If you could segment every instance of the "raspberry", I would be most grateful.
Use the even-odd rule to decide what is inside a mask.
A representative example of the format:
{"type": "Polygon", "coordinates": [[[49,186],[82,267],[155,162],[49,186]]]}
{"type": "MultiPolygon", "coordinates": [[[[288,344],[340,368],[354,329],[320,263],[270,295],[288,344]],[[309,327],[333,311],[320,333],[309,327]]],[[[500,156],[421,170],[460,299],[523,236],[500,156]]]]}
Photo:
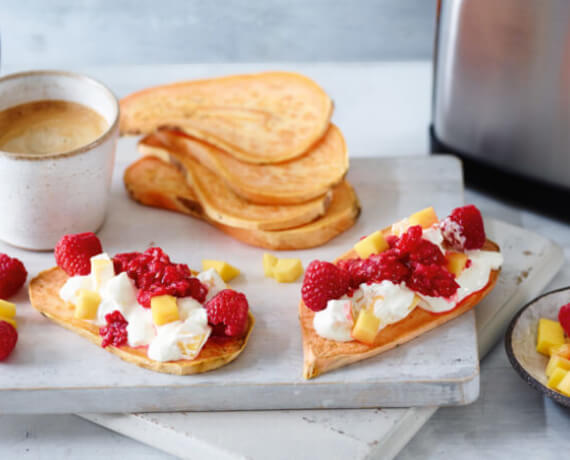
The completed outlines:
{"type": "Polygon", "coordinates": [[[5,321],[0,321],[0,361],[5,360],[12,352],[16,345],[18,338],[18,334],[15,328],[9,323],[5,321]]]}
{"type": "Polygon", "coordinates": [[[418,292],[424,295],[435,297],[449,297],[455,294],[459,286],[455,281],[453,274],[443,268],[442,266],[434,264],[425,265],[421,264],[414,264],[412,273],[406,284],[410,289],[418,292]]]}
{"type": "Polygon", "coordinates": [[[399,258],[399,252],[395,249],[390,249],[378,254],[370,255],[367,259],[351,259],[341,260],[337,263],[338,267],[350,274],[350,286],[355,289],[359,287],[361,283],[377,281],[389,280],[396,284],[400,283],[408,278],[410,273],[409,269],[399,258]]]}
{"type": "Polygon", "coordinates": [[[417,225],[408,228],[406,232],[402,234],[398,241],[396,242],[394,247],[399,251],[400,256],[404,256],[414,252],[421,242],[422,238],[423,231],[421,226],[417,225]]]}
{"type": "Polygon", "coordinates": [[[467,249],[478,249],[482,248],[486,240],[486,238],[483,221],[480,211],[473,205],[468,205],[453,210],[449,216],[441,222],[441,228],[445,241],[452,247],[460,250],[467,249]]]}
{"type": "Polygon", "coordinates": [[[565,305],[564,305],[560,308],[558,316],[558,319],[567,336],[570,336],[570,303],[565,305]]]}
{"type": "Polygon", "coordinates": [[[219,335],[223,330],[223,334],[230,337],[241,337],[245,332],[247,327],[249,306],[245,295],[230,289],[224,289],[217,294],[204,305],[207,313],[209,323],[214,327],[212,332],[219,335]],[[223,329],[219,326],[225,326],[223,329]]]}
{"type": "Polygon", "coordinates": [[[90,272],[90,258],[103,252],[100,241],[94,233],[90,232],[64,235],[56,245],[54,251],[55,258],[57,265],[65,271],[69,276],[80,275],[88,275],[90,272]]]}
{"type": "Polygon", "coordinates": [[[422,239],[416,247],[414,252],[410,254],[410,259],[412,262],[416,262],[427,265],[432,264],[441,265],[445,264],[445,257],[444,255],[438,246],[427,240],[422,239]]]}
{"type": "Polygon", "coordinates": [[[17,292],[25,282],[27,276],[27,272],[22,262],[16,258],[12,258],[5,254],[0,254],[0,298],[5,299],[9,298],[17,292]]]}
{"type": "Polygon", "coordinates": [[[128,336],[126,328],[128,323],[120,311],[116,310],[111,313],[107,314],[105,318],[107,325],[99,329],[99,335],[103,338],[101,346],[105,348],[110,345],[117,347],[127,344],[127,338],[128,336]]]}
{"type": "Polygon", "coordinates": [[[306,270],[302,288],[302,298],[306,306],[313,311],[319,311],[325,309],[328,300],[337,299],[347,293],[351,284],[351,278],[349,273],[342,269],[331,263],[315,260],[310,263],[306,270]]]}
{"type": "Polygon", "coordinates": [[[138,252],[117,254],[113,259],[116,271],[125,272],[134,282],[139,291],[137,295],[137,302],[146,308],[150,308],[150,301],[152,297],[166,294],[178,297],[185,297],[190,296],[202,303],[205,299],[208,291],[206,286],[193,276],[191,271],[186,264],[177,264],[172,262],[167,254],[161,248],[154,247],[147,249],[143,254],[138,252]]]}

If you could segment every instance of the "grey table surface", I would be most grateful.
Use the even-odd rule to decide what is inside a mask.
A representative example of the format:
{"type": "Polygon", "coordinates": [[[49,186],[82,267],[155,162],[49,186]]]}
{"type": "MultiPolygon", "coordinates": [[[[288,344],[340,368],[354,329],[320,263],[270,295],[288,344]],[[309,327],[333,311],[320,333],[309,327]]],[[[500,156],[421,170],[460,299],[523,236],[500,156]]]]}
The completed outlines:
{"type": "MultiPolygon", "coordinates": [[[[401,452],[399,459],[447,457],[465,459],[515,457],[521,459],[558,459],[567,449],[568,430],[570,426],[570,412],[555,405],[530,388],[517,376],[508,363],[502,343],[498,343],[481,365],[481,395],[478,401],[468,406],[440,409],[401,452]]],[[[353,156],[427,154],[427,129],[429,118],[430,80],[430,62],[413,63],[298,65],[285,65],[310,73],[332,91],[337,103],[337,120],[345,131],[353,156]],[[349,95],[335,94],[349,74],[352,82],[349,95]],[[375,121],[363,125],[362,120],[375,121]]],[[[0,416],[0,457],[40,459],[53,458],[170,458],[169,456],[71,415],[55,416],[0,416]]],[[[570,285],[570,233],[568,224],[504,202],[498,199],[468,189],[465,200],[479,206],[485,214],[543,234],[564,248],[566,263],[548,289],[570,285]]],[[[120,95],[125,89],[128,78],[123,68],[85,69],[113,85],[113,76],[117,84],[116,90],[120,95]]],[[[166,67],[155,71],[168,73],[166,67]]]]}

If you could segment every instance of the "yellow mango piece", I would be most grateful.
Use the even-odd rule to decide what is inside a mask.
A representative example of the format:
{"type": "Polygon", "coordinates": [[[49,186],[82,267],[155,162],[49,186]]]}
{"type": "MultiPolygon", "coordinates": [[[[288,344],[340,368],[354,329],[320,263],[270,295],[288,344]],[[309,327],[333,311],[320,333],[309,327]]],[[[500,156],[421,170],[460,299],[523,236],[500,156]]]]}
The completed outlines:
{"type": "Polygon", "coordinates": [[[467,263],[468,259],[467,255],[463,253],[455,252],[451,252],[446,255],[446,267],[448,271],[456,276],[456,277],[460,275],[464,269],[467,263]]]}
{"type": "Polygon", "coordinates": [[[570,343],[566,343],[561,345],[557,345],[550,347],[550,356],[552,356],[557,355],[570,360],[570,343]]]}
{"type": "Polygon", "coordinates": [[[213,260],[203,259],[202,264],[203,270],[207,270],[212,268],[216,270],[224,282],[229,282],[240,274],[240,270],[224,261],[213,260]]]}
{"type": "Polygon", "coordinates": [[[16,315],[16,305],[12,303],[5,300],[0,300],[0,316],[12,318],[16,315]]]}
{"type": "Polygon", "coordinates": [[[90,260],[91,266],[91,272],[90,274],[94,282],[95,290],[99,290],[104,282],[108,281],[110,279],[114,276],[114,266],[112,260],[105,259],[101,258],[93,258],[90,260]]]}
{"type": "Polygon", "coordinates": [[[279,259],[273,268],[273,276],[278,282],[283,283],[293,282],[297,280],[303,273],[303,268],[302,263],[300,259],[290,259],[282,258],[284,259],[279,259]]]}
{"type": "Polygon", "coordinates": [[[97,316],[97,311],[99,306],[101,302],[101,297],[97,292],[86,289],[79,289],[76,294],[76,302],[75,307],[74,318],[79,319],[95,319],[97,316]]]}
{"type": "Polygon", "coordinates": [[[548,356],[550,352],[551,347],[564,344],[565,342],[564,332],[560,324],[556,321],[544,318],[540,318],[538,326],[537,341],[537,346],[536,348],[538,352],[548,356]]]}
{"type": "Polygon", "coordinates": [[[163,325],[180,319],[176,298],[170,295],[162,295],[162,296],[151,297],[151,311],[153,322],[157,325],[163,325]]]}
{"type": "Polygon", "coordinates": [[[376,231],[360,241],[354,245],[354,249],[360,258],[364,259],[370,256],[370,255],[379,253],[389,248],[389,246],[381,231],[376,231]]]}
{"type": "Polygon", "coordinates": [[[17,328],[17,323],[14,317],[12,317],[0,316],[0,321],[4,321],[10,323],[16,330],[17,328]]]}
{"type": "Polygon", "coordinates": [[[187,359],[191,359],[195,357],[200,351],[207,340],[210,334],[204,334],[191,337],[177,343],[177,345],[181,352],[187,359]]]}
{"type": "Polygon", "coordinates": [[[359,313],[352,331],[352,337],[357,340],[366,344],[372,345],[379,329],[380,324],[380,320],[371,309],[362,309],[359,313]]]}
{"type": "Polygon", "coordinates": [[[411,215],[409,218],[410,226],[419,225],[423,228],[428,228],[439,221],[437,216],[433,207],[428,207],[411,215]]]}
{"type": "Polygon", "coordinates": [[[273,277],[273,270],[278,261],[278,258],[273,255],[269,253],[264,253],[263,256],[263,263],[264,275],[267,277],[273,277]]]}
{"type": "Polygon", "coordinates": [[[556,368],[562,369],[566,371],[570,370],[570,360],[564,358],[560,356],[553,355],[550,359],[547,365],[545,373],[547,377],[550,377],[556,368]]]}
{"type": "Polygon", "coordinates": [[[560,382],[556,385],[556,389],[562,393],[567,396],[570,396],[570,373],[566,371],[566,373],[560,382]]]}
{"type": "Polygon", "coordinates": [[[552,389],[556,389],[557,385],[561,382],[563,378],[567,375],[568,371],[565,370],[560,368],[555,368],[547,383],[547,386],[552,389]]]}

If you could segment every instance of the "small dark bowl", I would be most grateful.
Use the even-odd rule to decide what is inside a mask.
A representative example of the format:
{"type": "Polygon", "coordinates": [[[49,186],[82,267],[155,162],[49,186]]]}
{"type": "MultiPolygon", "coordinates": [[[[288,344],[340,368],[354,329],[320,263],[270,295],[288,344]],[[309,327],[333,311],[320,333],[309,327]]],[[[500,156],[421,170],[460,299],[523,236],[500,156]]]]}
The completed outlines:
{"type": "Polygon", "coordinates": [[[558,311],[561,306],[570,302],[570,286],[543,294],[526,304],[513,318],[507,329],[505,337],[505,347],[510,363],[520,376],[531,386],[565,407],[570,407],[570,398],[547,387],[547,379],[544,371],[549,358],[536,351],[537,326],[539,318],[548,318],[557,321],[558,311]]]}

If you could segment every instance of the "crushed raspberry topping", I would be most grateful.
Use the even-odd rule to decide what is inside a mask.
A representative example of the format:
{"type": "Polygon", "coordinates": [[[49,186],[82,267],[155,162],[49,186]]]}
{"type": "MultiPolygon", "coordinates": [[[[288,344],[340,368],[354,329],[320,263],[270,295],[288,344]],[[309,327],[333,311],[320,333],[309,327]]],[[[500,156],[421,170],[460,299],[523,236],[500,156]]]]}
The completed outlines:
{"type": "Polygon", "coordinates": [[[462,250],[465,249],[469,250],[482,248],[486,240],[486,238],[483,221],[480,211],[473,205],[469,205],[452,210],[451,214],[440,223],[442,234],[445,240],[451,247],[462,250]]]}
{"type": "Polygon", "coordinates": [[[331,263],[315,260],[310,263],[306,270],[301,292],[303,301],[308,308],[314,311],[319,311],[324,309],[329,300],[338,299],[348,292],[351,285],[351,278],[349,273],[331,263]]]}
{"type": "Polygon", "coordinates": [[[90,272],[90,258],[103,252],[101,243],[97,236],[90,231],[85,233],[64,235],[55,246],[54,250],[54,254],[57,265],[65,271],[69,276],[82,275],[88,275],[90,272]]]}
{"type": "Polygon", "coordinates": [[[190,296],[202,303],[205,299],[208,291],[207,287],[194,277],[186,264],[172,263],[169,257],[161,248],[153,247],[141,253],[136,252],[117,254],[113,259],[116,273],[125,272],[134,282],[139,291],[137,295],[137,301],[146,308],[150,308],[151,297],[163,295],[172,295],[178,297],[186,297],[190,296]]]}
{"type": "Polygon", "coordinates": [[[247,299],[245,295],[231,289],[224,289],[218,293],[203,306],[207,312],[208,320],[209,324],[213,326],[212,332],[214,335],[232,337],[240,337],[246,332],[248,321],[248,315],[249,307],[247,299]]]}
{"type": "Polygon", "coordinates": [[[350,286],[354,289],[358,288],[360,284],[371,281],[378,281],[389,280],[397,285],[409,278],[410,270],[400,259],[399,252],[395,249],[389,249],[379,254],[370,255],[367,259],[350,259],[340,260],[336,265],[341,269],[347,272],[350,276],[350,286]]]}
{"type": "Polygon", "coordinates": [[[5,254],[0,254],[0,299],[7,299],[16,293],[24,283],[27,276],[27,272],[22,262],[18,259],[12,258],[5,254]]]}
{"type": "Polygon", "coordinates": [[[16,330],[13,325],[5,321],[0,321],[0,361],[5,360],[12,352],[16,345],[18,338],[18,334],[16,330]]]}
{"type": "Polygon", "coordinates": [[[406,285],[411,289],[427,296],[438,297],[449,297],[455,294],[459,286],[454,279],[454,275],[441,266],[436,264],[422,265],[424,264],[415,264],[410,278],[406,281],[406,285]]]}
{"type": "Polygon", "coordinates": [[[110,345],[117,347],[127,344],[127,340],[128,336],[126,327],[128,323],[120,311],[116,310],[108,314],[105,317],[107,324],[99,329],[99,335],[103,338],[101,346],[104,348],[110,345]]]}
{"type": "Polygon", "coordinates": [[[560,323],[566,334],[566,335],[570,336],[570,303],[565,305],[564,305],[560,308],[558,316],[558,319],[560,323]]]}

